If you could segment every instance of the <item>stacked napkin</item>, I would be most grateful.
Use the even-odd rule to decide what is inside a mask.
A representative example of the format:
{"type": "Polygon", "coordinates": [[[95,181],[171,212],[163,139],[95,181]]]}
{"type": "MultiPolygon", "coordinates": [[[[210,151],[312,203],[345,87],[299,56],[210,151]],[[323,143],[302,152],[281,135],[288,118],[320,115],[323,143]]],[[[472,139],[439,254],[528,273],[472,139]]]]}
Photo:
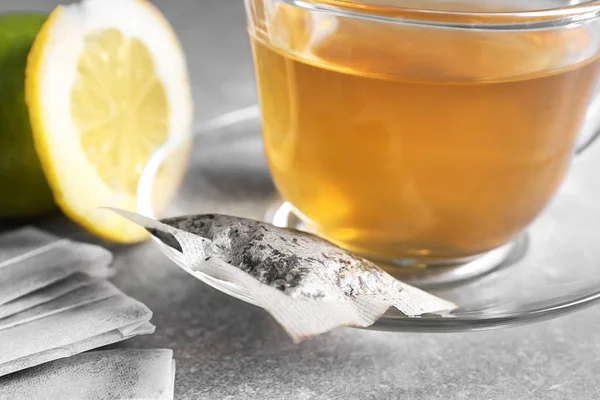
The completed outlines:
{"type": "MultiPolygon", "coordinates": [[[[29,227],[0,235],[0,376],[120,341],[136,335],[153,333],[155,327],[149,323],[152,313],[145,305],[127,296],[106,280],[113,272],[110,266],[112,259],[111,253],[98,246],[62,239],[34,228],[29,227]]],[[[70,363],[65,360],[60,370],[67,371],[70,363]]],[[[0,394],[5,395],[2,386],[7,384],[0,384],[0,394]]],[[[43,368],[52,368],[49,363],[43,368]]],[[[63,398],[50,396],[46,398],[63,398]]],[[[28,373],[22,376],[33,376],[28,373]]]]}

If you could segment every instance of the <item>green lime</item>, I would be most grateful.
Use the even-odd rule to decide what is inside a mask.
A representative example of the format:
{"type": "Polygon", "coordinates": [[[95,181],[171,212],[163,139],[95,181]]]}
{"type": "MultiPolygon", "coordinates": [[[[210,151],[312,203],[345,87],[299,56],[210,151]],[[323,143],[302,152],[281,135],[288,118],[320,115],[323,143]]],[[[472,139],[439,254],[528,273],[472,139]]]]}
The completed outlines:
{"type": "Polygon", "coordinates": [[[30,217],[54,211],[55,205],[52,193],[47,183],[34,147],[28,112],[24,97],[25,71],[29,51],[38,32],[48,16],[39,14],[6,14],[0,16],[0,217],[30,217]]]}

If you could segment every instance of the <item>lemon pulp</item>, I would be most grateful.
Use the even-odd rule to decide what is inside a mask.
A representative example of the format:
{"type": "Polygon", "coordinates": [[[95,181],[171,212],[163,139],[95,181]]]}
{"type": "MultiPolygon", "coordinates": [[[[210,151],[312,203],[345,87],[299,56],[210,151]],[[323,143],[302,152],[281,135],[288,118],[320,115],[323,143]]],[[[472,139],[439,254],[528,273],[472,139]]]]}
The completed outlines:
{"type": "Polygon", "coordinates": [[[116,191],[135,195],[140,176],[147,161],[160,145],[167,141],[169,133],[169,110],[166,92],[156,74],[154,62],[149,51],[142,42],[134,38],[127,38],[117,29],[105,29],[88,33],[84,37],[84,49],[78,60],[77,73],[71,92],[71,115],[80,135],[81,146],[87,157],[95,167],[98,174],[109,187],[116,191]]]}

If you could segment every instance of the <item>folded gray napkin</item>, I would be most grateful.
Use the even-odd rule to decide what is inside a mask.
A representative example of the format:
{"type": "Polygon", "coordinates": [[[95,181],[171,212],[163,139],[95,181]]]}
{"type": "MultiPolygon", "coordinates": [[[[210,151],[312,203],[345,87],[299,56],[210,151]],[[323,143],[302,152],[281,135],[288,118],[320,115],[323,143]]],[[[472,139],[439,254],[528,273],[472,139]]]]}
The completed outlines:
{"type": "Polygon", "coordinates": [[[175,363],[172,357],[172,351],[164,349],[142,350],[125,349],[122,350],[96,351],[77,355],[70,358],[55,361],[0,378],[0,400],[44,400],[48,399],[67,400],[115,400],[128,399],[169,400],[173,399],[173,392],[175,372],[175,363]]]}

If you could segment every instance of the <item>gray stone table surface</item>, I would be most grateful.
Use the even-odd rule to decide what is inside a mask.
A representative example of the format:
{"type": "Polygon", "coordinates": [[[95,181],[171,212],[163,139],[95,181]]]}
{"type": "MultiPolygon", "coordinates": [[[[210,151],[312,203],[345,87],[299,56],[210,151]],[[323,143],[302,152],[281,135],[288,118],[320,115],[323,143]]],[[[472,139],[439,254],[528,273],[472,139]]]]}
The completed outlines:
{"type": "MultiPolygon", "coordinates": [[[[138,348],[172,348],[177,362],[176,399],[475,399],[513,400],[520,399],[600,399],[600,307],[594,307],[547,322],[504,330],[459,334],[389,333],[348,329],[341,329],[295,345],[269,316],[261,310],[227,296],[192,278],[169,261],[150,243],[129,247],[109,246],[116,254],[117,275],[114,281],[125,292],[146,303],[154,312],[155,334],[130,340],[119,346],[138,348]]],[[[245,28],[244,10],[241,0],[162,0],[155,2],[175,27],[186,50],[195,97],[196,120],[200,122],[227,111],[254,104],[256,100],[250,53],[245,28]]],[[[273,190],[260,148],[260,139],[227,144],[227,137],[197,140],[195,162],[189,173],[178,204],[195,201],[191,193],[202,193],[202,210],[256,213],[256,208],[273,190]]],[[[95,241],[60,215],[33,222],[43,228],[80,240],[95,241]]],[[[56,0],[1,0],[0,10],[50,10],[57,4],[56,0]]]]}

